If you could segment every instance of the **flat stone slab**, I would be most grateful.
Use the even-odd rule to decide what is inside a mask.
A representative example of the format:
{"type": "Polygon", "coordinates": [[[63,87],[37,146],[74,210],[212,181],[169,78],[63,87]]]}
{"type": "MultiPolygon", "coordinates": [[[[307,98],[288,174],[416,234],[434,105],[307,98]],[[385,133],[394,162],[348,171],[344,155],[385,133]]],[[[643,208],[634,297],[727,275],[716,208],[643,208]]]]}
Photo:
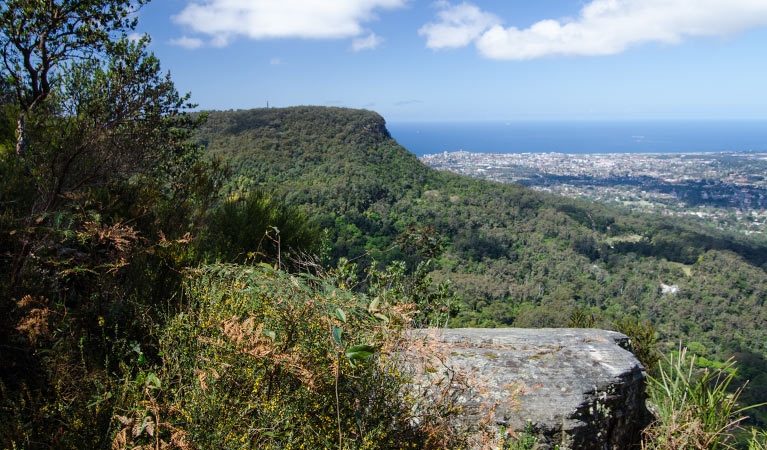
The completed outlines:
{"type": "MultiPolygon", "coordinates": [[[[629,448],[639,442],[641,430],[648,422],[650,417],[646,410],[644,388],[645,370],[629,350],[629,338],[620,333],[595,329],[459,329],[417,330],[413,336],[437,341],[446,357],[444,365],[479,380],[481,395],[462,396],[462,420],[471,423],[488,414],[487,404],[493,405],[490,411],[495,426],[522,431],[529,423],[539,442],[536,448],[585,449],[620,449],[629,448]]],[[[432,370],[420,373],[421,382],[426,382],[438,375],[432,370]]]]}

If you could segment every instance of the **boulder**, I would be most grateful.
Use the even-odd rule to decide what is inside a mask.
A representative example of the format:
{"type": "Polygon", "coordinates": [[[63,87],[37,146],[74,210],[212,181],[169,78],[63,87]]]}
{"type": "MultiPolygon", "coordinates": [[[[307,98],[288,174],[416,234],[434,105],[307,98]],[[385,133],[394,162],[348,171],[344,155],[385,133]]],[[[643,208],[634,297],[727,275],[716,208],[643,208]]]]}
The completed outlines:
{"type": "Polygon", "coordinates": [[[497,431],[501,426],[521,432],[528,427],[537,439],[536,448],[553,449],[628,449],[639,443],[642,430],[651,418],[645,406],[644,384],[646,375],[641,363],[626,349],[630,346],[628,337],[620,333],[594,329],[466,329],[420,330],[416,332],[418,338],[432,341],[442,354],[442,370],[416,370],[415,385],[423,388],[447,371],[456,371],[475,381],[472,392],[460,395],[456,401],[461,407],[458,420],[467,425],[485,419],[497,431]]]}

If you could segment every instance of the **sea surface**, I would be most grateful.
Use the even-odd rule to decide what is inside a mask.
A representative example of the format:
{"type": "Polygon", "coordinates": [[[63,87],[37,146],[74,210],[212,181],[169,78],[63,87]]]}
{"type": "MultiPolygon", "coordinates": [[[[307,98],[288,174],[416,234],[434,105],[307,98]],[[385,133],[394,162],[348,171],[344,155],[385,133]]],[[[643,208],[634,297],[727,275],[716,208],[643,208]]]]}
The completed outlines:
{"type": "Polygon", "coordinates": [[[470,123],[392,123],[386,125],[394,138],[403,146],[418,156],[443,152],[465,151],[477,153],[543,153],[550,152],[580,154],[591,153],[681,153],[739,151],[767,151],[767,121],[670,121],[533,121],[470,123]]]}

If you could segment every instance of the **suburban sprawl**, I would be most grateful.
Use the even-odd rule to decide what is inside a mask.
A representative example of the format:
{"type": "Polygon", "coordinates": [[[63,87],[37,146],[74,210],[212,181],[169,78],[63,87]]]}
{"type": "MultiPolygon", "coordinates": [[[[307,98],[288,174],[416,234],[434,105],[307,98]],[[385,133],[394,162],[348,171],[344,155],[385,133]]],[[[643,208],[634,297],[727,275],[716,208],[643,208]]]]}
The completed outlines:
{"type": "Polygon", "coordinates": [[[637,211],[652,212],[668,215],[689,217],[720,229],[739,231],[748,234],[765,234],[767,226],[767,152],[742,152],[663,154],[581,154],[535,153],[496,154],[459,151],[425,155],[421,158],[426,164],[437,169],[505,183],[519,183],[537,190],[624,207],[637,211]]]}

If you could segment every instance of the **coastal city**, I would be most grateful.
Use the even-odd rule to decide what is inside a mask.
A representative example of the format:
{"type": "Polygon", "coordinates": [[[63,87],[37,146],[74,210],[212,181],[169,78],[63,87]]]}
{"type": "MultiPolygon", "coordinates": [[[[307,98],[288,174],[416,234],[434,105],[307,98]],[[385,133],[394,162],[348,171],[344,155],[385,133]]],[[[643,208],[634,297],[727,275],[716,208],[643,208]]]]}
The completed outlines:
{"type": "Polygon", "coordinates": [[[766,234],[767,227],[767,152],[736,152],[669,154],[579,154],[544,153],[493,154],[459,151],[425,155],[420,158],[423,162],[436,169],[504,183],[520,183],[536,190],[623,207],[631,210],[686,217],[717,228],[751,234],[766,234]]]}

